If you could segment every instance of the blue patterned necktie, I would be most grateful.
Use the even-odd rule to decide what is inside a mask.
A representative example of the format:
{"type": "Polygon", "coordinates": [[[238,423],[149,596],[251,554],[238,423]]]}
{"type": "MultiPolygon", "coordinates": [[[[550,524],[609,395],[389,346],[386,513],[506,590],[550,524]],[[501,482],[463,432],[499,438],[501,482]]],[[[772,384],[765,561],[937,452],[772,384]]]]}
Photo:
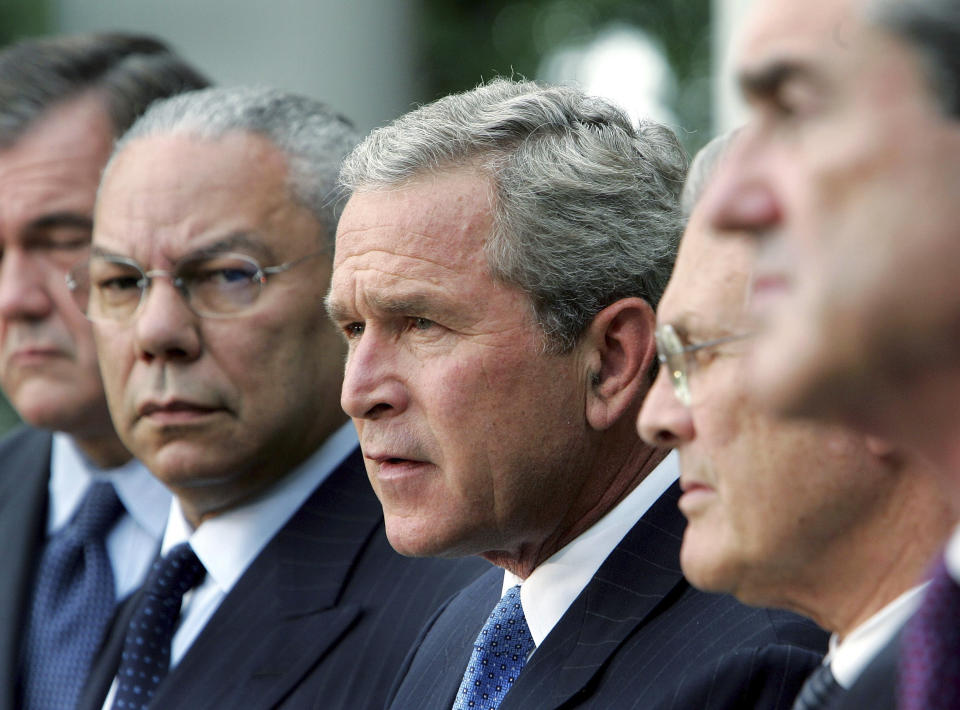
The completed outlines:
{"type": "Polygon", "coordinates": [[[24,644],[21,689],[24,710],[43,710],[73,707],[85,682],[91,665],[115,611],[115,587],[111,564],[104,540],[124,509],[111,484],[103,481],[91,484],[72,520],[49,539],[40,560],[24,644]]]}
{"type": "Polygon", "coordinates": [[[826,710],[845,691],[836,680],[828,664],[819,667],[806,679],[793,705],[791,710],[826,710]]]}
{"type": "Polygon", "coordinates": [[[454,703],[453,710],[465,710],[472,708],[479,710],[496,710],[523,668],[528,657],[535,647],[523,611],[520,598],[520,586],[516,585],[507,591],[494,609],[474,643],[473,651],[454,703]]]}
{"type": "Polygon", "coordinates": [[[170,550],[166,556],[155,563],[143,589],[143,593],[127,630],[120,666],[117,675],[117,687],[112,710],[142,710],[147,708],[160,683],[169,670],[172,637],[179,617],[183,595],[199,583],[205,575],[205,569],[188,543],[181,543],[170,550]]]}

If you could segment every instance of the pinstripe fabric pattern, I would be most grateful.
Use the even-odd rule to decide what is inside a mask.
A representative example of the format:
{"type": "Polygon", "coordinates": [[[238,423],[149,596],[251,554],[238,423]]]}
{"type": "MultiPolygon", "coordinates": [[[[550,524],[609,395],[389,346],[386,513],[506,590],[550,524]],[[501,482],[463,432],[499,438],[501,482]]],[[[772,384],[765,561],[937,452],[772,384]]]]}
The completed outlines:
{"type": "MultiPolygon", "coordinates": [[[[240,708],[255,710],[262,708],[380,709],[405,654],[427,618],[441,602],[490,566],[479,560],[456,561],[422,560],[401,557],[390,548],[383,531],[381,508],[368,483],[358,450],[316,491],[255,560],[177,666],[159,688],[152,707],[203,709],[240,708]]],[[[97,693],[90,693],[79,705],[85,710],[99,710],[96,695],[102,700],[110,682],[97,693]]]]}
{"type": "MultiPolygon", "coordinates": [[[[705,594],[691,588],[677,566],[684,519],[676,509],[676,485],[649,510],[602,565],[597,574],[536,651],[499,710],[570,708],[673,710],[789,709],[806,676],[818,665],[826,644],[826,634],[805,620],[790,614],[749,608],[726,596],[705,594]]],[[[448,710],[470,653],[469,645],[499,596],[502,574],[493,570],[455,598],[434,621],[410,661],[390,707],[394,710],[448,710]]]]}
{"type": "Polygon", "coordinates": [[[48,484],[52,438],[49,432],[27,427],[21,427],[0,440],[0,538],[4,545],[0,578],[0,710],[17,710],[17,680],[24,623],[28,615],[35,564],[40,557],[44,540],[48,500],[47,488],[48,484]]]}

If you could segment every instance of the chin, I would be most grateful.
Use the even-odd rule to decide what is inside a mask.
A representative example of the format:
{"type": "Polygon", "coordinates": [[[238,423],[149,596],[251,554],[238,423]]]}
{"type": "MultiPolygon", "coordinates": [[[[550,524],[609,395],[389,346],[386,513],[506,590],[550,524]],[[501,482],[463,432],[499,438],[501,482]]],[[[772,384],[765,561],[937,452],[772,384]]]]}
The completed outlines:
{"type": "Polygon", "coordinates": [[[699,543],[692,538],[689,527],[685,534],[680,555],[680,562],[684,575],[692,585],[703,591],[717,593],[734,593],[737,585],[737,575],[733,565],[727,564],[722,550],[708,538],[705,544],[699,543]]]}

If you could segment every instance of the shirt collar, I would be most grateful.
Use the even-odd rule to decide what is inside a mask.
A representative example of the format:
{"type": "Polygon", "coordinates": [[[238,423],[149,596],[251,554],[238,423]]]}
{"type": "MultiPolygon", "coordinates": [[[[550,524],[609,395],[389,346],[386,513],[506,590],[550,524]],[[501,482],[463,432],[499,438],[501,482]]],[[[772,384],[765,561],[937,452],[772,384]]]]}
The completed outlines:
{"type": "Polygon", "coordinates": [[[357,434],[351,421],[342,426],[309,458],[260,497],[250,502],[209,519],[194,530],[185,518],[179,502],[175,497],[172,503],[162,546],[162,555],[181,542],[188,541],[210,577],[224,593],[228,593],[261,551],[305,501],[358,445],[357,434]]]}
{"type": "Polygon", "coordinates": [[[503,593],[517,584],[521,584],[521,603],[534,642],[539,646],[620,541],[656,501],[678,478],[679,470],[676,452],[671,452],[628,496],[591,527],[541,564],[524,581],[507,570],[504,576],[503,593]]]}
{"type": "Polygon", "coordinates": [[[853,630],[841,642],[836,633],[832,634],[829,641],[829,649],[823,663],[829,664],[834,676],[841,687],[849,689],[857,679],[865,668],[906,622],[920,604],[926,583],[912,588],[899,596],[853,630]]]}
{"type": "Polygon", "coordinates": [[[126,511],[135,522],[155,539],[159,539],[163,533],[171,496],[165,487],[137,460],[133,459],[118,467],[110,469],[99,469],[83,454],[72,437],[64,432],[54,432],[51,453],[51,473],[49,487],[50,502],[47,531],[50,535],[67,524],[74,514],[92,482],[101,480],[111,482],[126,511]]]}

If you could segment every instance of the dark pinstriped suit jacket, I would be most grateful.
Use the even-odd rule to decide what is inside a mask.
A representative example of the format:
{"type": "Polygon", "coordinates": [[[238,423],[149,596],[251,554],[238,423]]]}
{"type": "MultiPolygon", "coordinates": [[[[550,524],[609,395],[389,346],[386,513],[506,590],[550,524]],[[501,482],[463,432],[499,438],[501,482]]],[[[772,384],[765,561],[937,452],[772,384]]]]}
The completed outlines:
{"type": "Polygon", "coordinates": [[[45,540],[48,499],[48,485],[52,436],[50,432],[22,426],[0,441],[0,543],[3,547],[0,577],[0,710],[17,710],[16,694],[21,638],[28,613],[35,567],[45,540]]]}
{"type": "MultiPolygon", "coordinates": [[[[542,710],[562,708],[669,710],[745,710],[753,708],[789,708],[807,674],[819,663],[826,645],[826,634],[810,622],[788,613],[745,607],[729,597],[698,592],[683,578],[678,561],[684,521],[676,506],[679,489],[674,485],[641,519],[614,550],[592,580],[539,647],[500,706],[501,710],[542,710]]],[[[501,593],[502,572],[493,569],[450,601],[432,620],[408,660],[390,706],[391,710],[450,710],[475,638],[501,593]]]]}
{"type": "MultiPolygon", "coordinates": [[[[381,507],[367,480],[361,455],[358,448],[312,495],[253,562],[176,667],[162,683],[150,707],[197,710],[209,709],[314,708],[321,710],[381,708],[402,660],[423,624],[443,600],[490,567],[481,560],[452,561],[404,558],[391,549],[384,534],[381,507]]],[[[116,672],[123,633],[116,633],[79,706],[83,710],[99,710],[116,672]]]]}

